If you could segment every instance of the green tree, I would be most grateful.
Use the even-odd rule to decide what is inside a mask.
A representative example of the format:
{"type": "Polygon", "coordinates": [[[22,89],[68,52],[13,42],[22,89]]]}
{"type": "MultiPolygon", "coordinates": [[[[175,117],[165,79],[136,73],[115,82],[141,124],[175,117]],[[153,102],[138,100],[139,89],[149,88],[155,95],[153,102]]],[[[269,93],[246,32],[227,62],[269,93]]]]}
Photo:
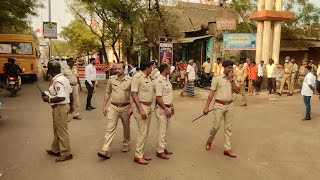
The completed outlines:
{"type": "Polygon", "coordinates": [[[37,16],[36,9],[42,7],[41,0],[1,0],[0,7],[0,33],[20,33],[31,34],[32,32],[30,25],[30,22],[29,17],[32,16],[37,16]]]}
{"type": "Polygon", "coordinates": [[[86,26],[84,22],[80,19],[75,19],[68,25],[62,28],[60,35],[67,40],[69,45],[74,49],[79,52],[79,55],[85,53],[86,55],[90,52],[99,50],[100,45],[98,41],[98,38],[91,32],[90,28],[86,26]]]}
{"type": "Polygon", "coordinates": [[[53,53],[52,51],[52,56],[75,56],[76,54],[75,50],[71,47],[67,41],[55,40],[54,40],[50,43],[52,43],[52,47],[53,53]]]}

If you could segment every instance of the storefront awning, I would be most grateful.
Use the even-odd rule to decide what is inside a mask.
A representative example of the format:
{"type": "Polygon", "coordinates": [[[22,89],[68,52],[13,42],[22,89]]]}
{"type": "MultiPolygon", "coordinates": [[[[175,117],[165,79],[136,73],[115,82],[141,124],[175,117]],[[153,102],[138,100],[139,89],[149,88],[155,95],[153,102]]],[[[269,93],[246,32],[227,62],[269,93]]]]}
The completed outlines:
{"type": "Polygon", "coordinates": [[[191,43],[195,41],[196,40],[207,38],[214,36],[212,35],[208,35],[204,36],[192,37],[187,38],[183,38],[178,40],[177,43],[191,43]]]}

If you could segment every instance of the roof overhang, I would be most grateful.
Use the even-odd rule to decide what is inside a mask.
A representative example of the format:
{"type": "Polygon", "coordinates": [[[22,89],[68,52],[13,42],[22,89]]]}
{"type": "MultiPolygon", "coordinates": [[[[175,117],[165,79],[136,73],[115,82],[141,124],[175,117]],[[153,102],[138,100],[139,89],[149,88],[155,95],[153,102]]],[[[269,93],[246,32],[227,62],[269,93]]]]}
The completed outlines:
{"type": "Polygon", "coordinates": [[[203,39],[211,37],[213,37],[213,35],[206,35],[204,36],[199,36],[195,37],[183,38],[178,40],[177,43],[183,43],[181,44],[186,43],[191,43],[197,40],[203,39]]]}

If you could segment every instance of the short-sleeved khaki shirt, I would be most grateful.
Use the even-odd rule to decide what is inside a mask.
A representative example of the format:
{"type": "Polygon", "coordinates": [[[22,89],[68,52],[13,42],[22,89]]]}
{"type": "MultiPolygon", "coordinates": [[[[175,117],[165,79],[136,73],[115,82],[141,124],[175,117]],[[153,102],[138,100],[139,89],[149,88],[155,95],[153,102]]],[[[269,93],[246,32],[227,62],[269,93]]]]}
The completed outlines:
{"type": "Polygon", "coordinates": [[[293,64],[291,63],[285,63],[284,66],[284,73],[287,74],[291,74],[293,70],[293,64]]]}
{"type": "Polygon", "coordinates": [[[241,68],[239,67],[238,66],[236,72],[237,70],[236,79],[236,80],[238,83],[241,82],[245,81],[245,79],[248,75],[248,70],[244,67],[241,68]]]}
{"type": "Polygon", "coordinates": [[[161,97],[162,97],[164,104],[168,105],[172,105],[173,101],[173,94],[172,85],[170,81],[165,77],[162,75],[160,75],[155,81],[155,86],[156,96],[161,97]]]}
{"type": "Polygon", "coordinates": [[[70,68],[68,65],[64,67],[62,72],[63,72],[62,74],[69,80],[71,85],[74,86],[78,84],[78,80],[77,78],[78,74],[77,67],[75,66],[72,67],[74,68],[70,68]]]}
{"type": "Polygon", "coordinates": [[[131,86],[131,92],[137,92],[138,94],[139,101],[145,102],[148,103],[152,103],[154,94],[154,87],[150,77],[145,75],[141,70],[140,72],[134,75],[132,79],[131,86]]]}
{"type": "Polygon", "coordinates": [[[211,86],[211,90],[214,90],[215,92],[215,98],[216,100],[225,101],[232,101],[233,99],[233,92],[231,83],[227,78],[225,75],[218,75],[220,76],[213,77],[211,86]]]}
{"type": "Polygon", "coordinates": [[[126,76],[125,75],[124,79],[120,80],[117,75],[113,75],[115,76],[111,76],[107,84],[106,91],[106,93],[110,94],[110,98],[111,102],[120,104],[129,103],[130,101],[131,82],[131,78],[126,76]]]}

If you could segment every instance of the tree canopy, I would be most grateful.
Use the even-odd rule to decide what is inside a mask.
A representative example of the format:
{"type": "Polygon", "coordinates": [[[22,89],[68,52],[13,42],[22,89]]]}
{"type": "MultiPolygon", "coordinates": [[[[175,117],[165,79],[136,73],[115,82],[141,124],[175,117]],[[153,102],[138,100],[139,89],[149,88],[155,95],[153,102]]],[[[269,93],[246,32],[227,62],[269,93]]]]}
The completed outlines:
{"type": "Polygon", "coordinates": [[[0,25],[1,23],[0,29],[0,33],[28,33],[32,32],[32,28],[30,26],[30,22],[28,18],[31,16],[36,16],[37,14],[36,9],[42,6],[41,1],[42,0],[1,0],[0,7],[0,25]]]}
{"type": "Polygon", "coordinates": [[[100,46],[98,40],[98,38],[91,32],[90,28],[86,26],[84,22],[80,19],[75,19],[68,25],[62,28],[62,30],[60,33],[61,36],[67,40],[68,40],[68,44],[74,49],[80,53],[77,54],[86,54],[93,51],[97,51],[98,50],[100,46]]]}

